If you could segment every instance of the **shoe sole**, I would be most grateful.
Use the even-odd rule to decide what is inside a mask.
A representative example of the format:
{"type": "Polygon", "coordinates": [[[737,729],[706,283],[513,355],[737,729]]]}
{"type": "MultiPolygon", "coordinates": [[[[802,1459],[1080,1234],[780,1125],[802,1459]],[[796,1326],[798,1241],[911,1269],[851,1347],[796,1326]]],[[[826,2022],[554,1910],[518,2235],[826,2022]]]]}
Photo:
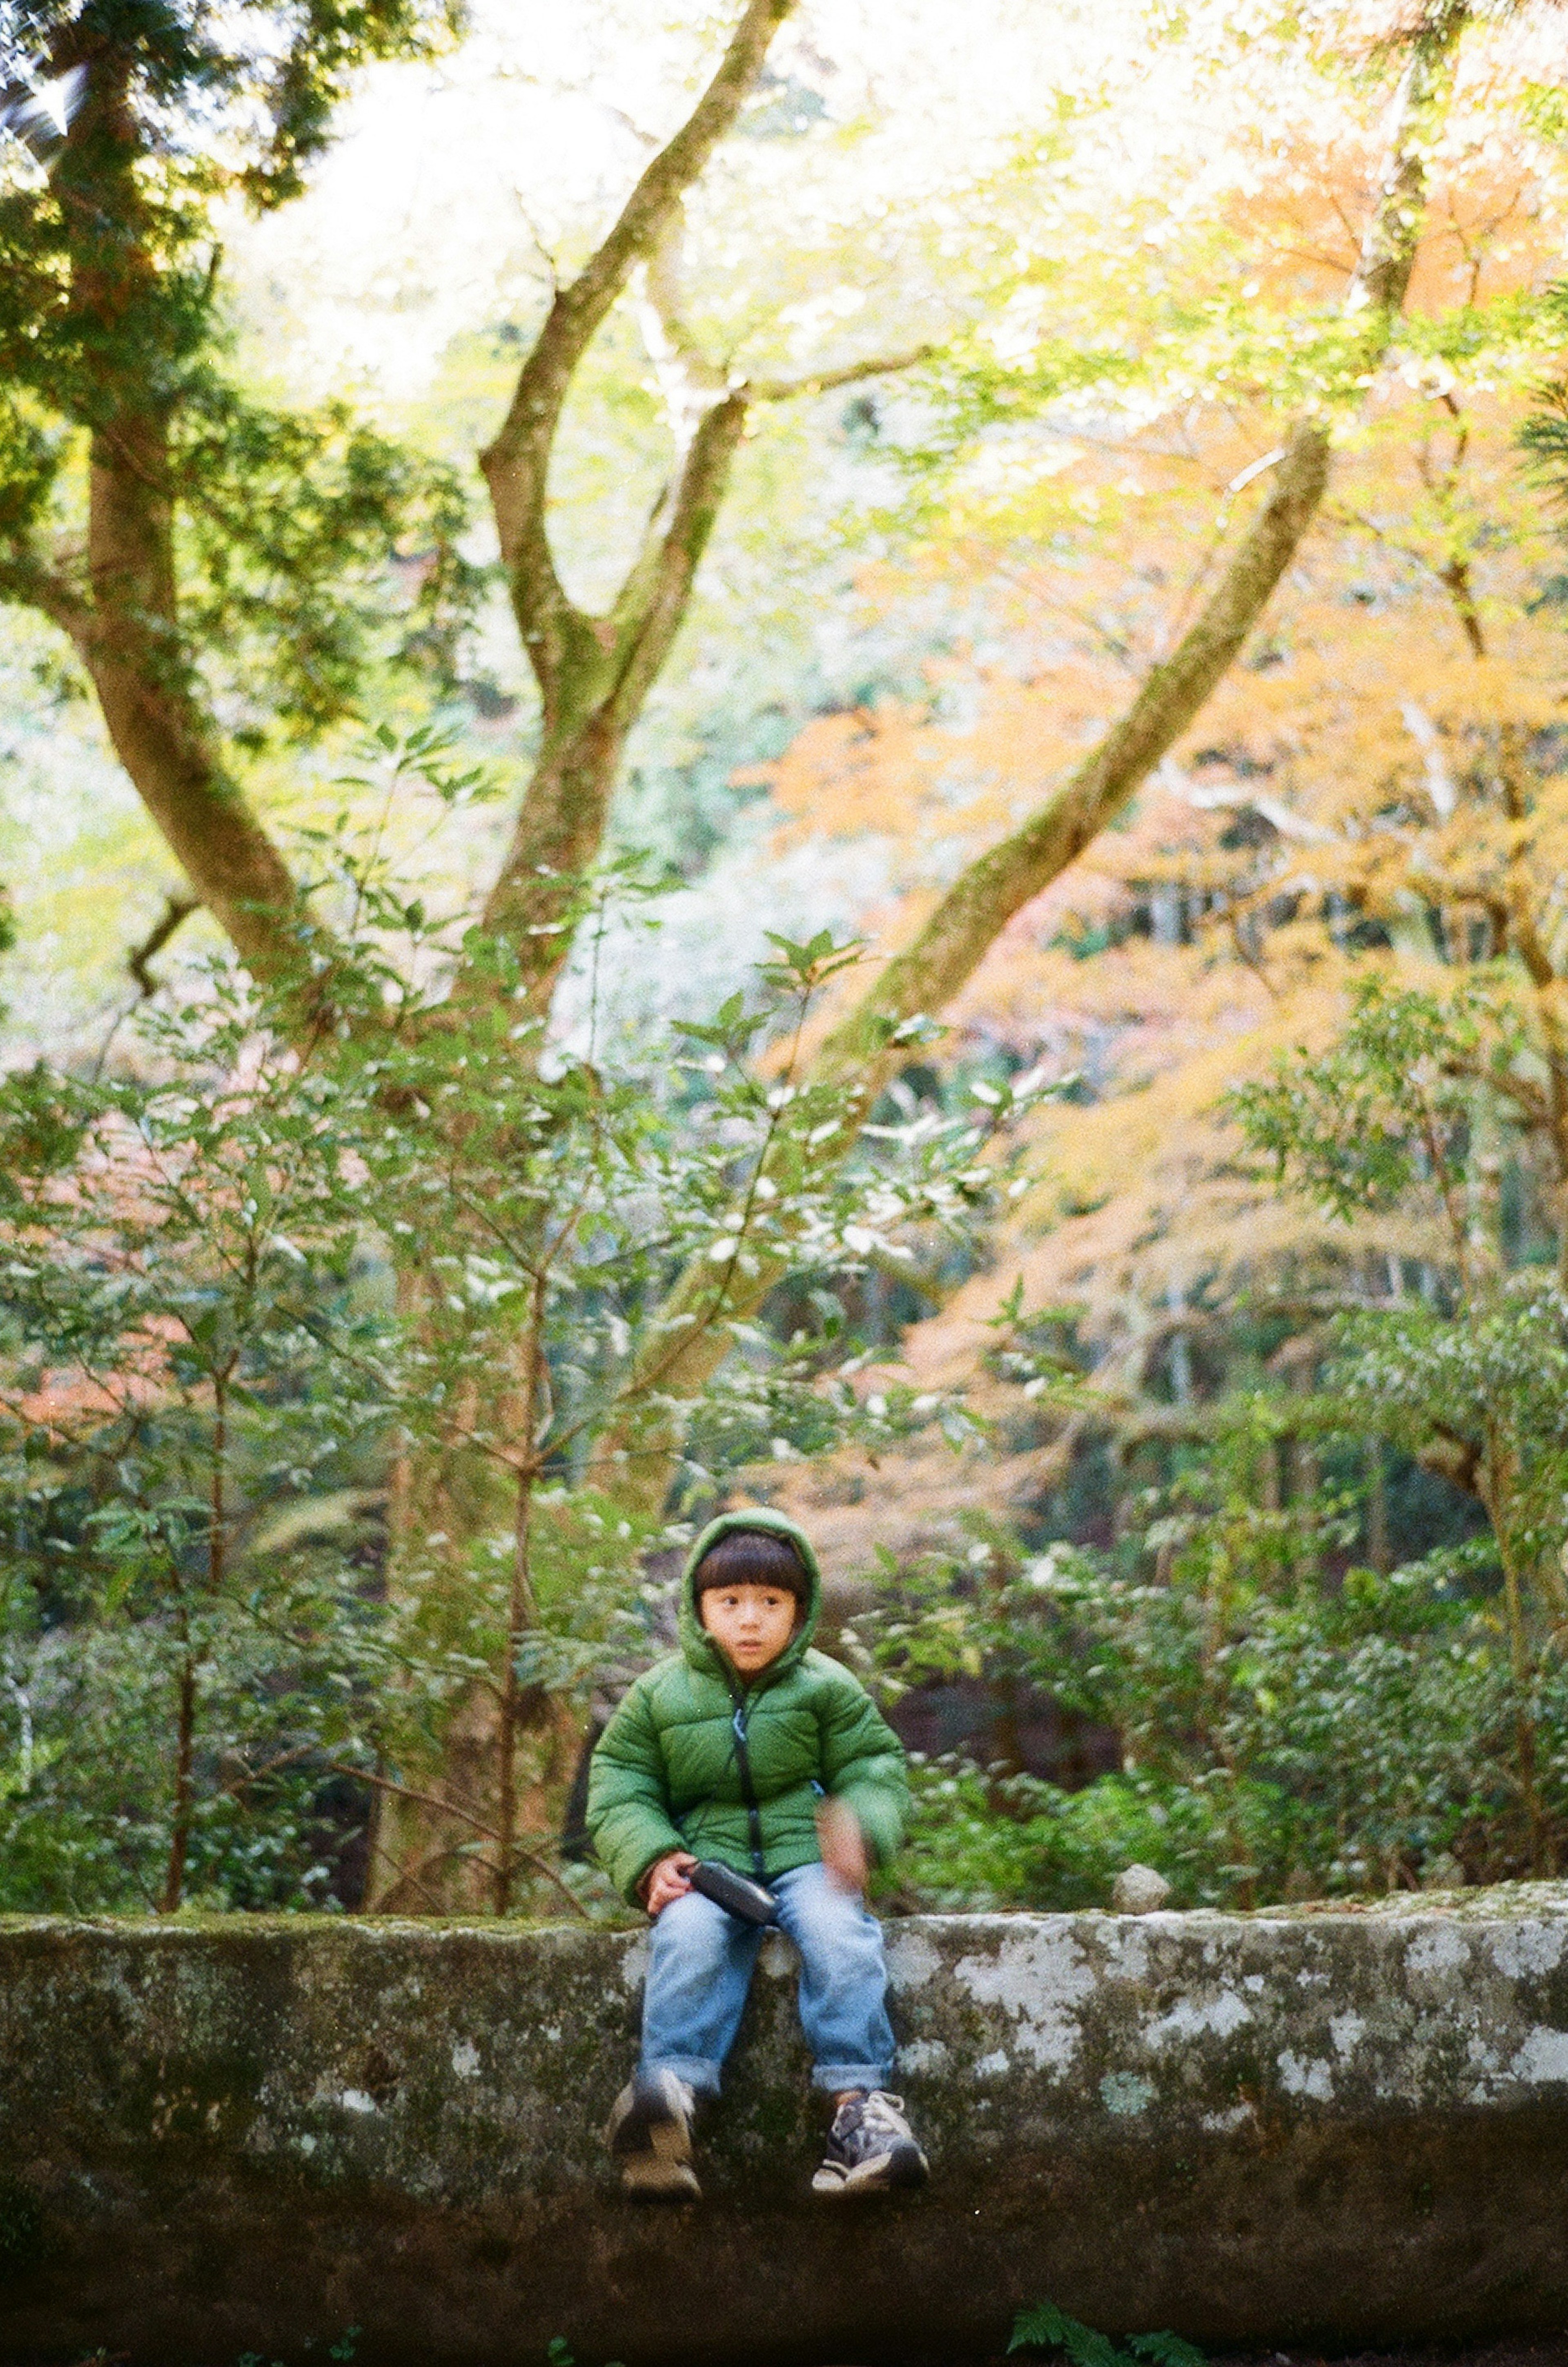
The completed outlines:
{"type": "Polygon", "coordinates": [[[643,2115],[634,2108],[615,2126],[609,2140],[612,2156],[617,2162],[623,2189],[628,2195],[649,2200],[699,2200],[702,2189],[691,2164],[692,2147],[690,2127],[682,2117],[643,2115]]]}
{"type": "Polygon", "coordinates": [[[682,2202],[701,2200],[701,2188],[695,2174],[688,2162],[662,2158],[654,2152],[624,2160],[619,2168],[623,2191],[632,2199],[652,2202],[682,2202]]]}
{"type": "Polygon", "coordinates": [[[833,2199],[853,2199],[886,2192],[913,2191],[926,2184],[930,2168],[922,2152],[912,2140],[896,2144],[887,2153],[848,2170],[839,2171],[825,2165],[815,2174],[812,2183],[813,2193],[833,2199]]]}

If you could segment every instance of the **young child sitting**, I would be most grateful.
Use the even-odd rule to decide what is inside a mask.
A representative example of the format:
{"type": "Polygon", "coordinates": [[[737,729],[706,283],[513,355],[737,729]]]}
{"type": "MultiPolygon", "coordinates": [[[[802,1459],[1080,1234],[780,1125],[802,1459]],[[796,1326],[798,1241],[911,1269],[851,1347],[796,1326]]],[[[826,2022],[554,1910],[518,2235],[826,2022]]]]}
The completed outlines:
{"type": "Polygon", "coordinates": [[[606,2136],[629,2193],[682,2200],[701,2192],[691,2157],[695,2101],[717,2095],[763,1933],[691,1886],[687,1870],[714,1860],[766,1885],[800,1957],[799,2010],[815,2062],[813,2084],[835,2101],[826,2154],[811,2182],[818,2195],[852,2196],[923,2183],[928,2166],[895,2093],[881,1928],[863,1899],[868,1863],[889,1858],[900,1840],[908,1795],[903,1748],[853,1674],[810,1646],[821,1601],[818,1564],[804,1535],[783,1515],[754,1508],[719,1517],[700,1536],[682,1574],[679,1649],[637,1680],[604,1731],[592,1761],[587,1819],[599,1856],[619,1888],[653,1918],[638,2069],[614,2106],[606,2136]]]}

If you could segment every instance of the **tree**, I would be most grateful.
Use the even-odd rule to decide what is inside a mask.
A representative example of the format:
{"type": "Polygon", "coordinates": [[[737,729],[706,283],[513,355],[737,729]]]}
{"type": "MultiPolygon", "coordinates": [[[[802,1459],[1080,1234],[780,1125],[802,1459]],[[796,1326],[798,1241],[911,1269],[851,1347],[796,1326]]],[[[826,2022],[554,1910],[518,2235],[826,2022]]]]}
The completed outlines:
{"type": "Polygon", "coordinates": [[[93,2],[10,8],[0,27],[11,127],[0,194],[0,598],[35,609],[64,633],[91,682],[118,755],[192,883],[260,978],[274,979],[299,960],[297,896],[285,864],[243,795],[243,753],[268,730],[313,731],[351,706],[373,650],[387,544],[405,528],[434,539],[439,555],[406,622],[412,630],[446,624],[465,575],[455,551],[462,508],[453,484],[333,408],[314,415],[272,413],[247,401],[225,373],[214,198],[237,189],[261,208],[285,203],[326,141],[333,108],[364,62],[425,50],[452,26],[446,7],[400,0],[346,9],[324,0],[288,13],[245,5],[218,24],[206,10],[93,2]]]}
{"type": "MultiPolygon", "coordinates": [[[[224,379],[211,199],[224,187],[273,205],[293,193],[356,65],[431,43],[451,18],[401,4],[362,19],[325,7],[288,20],[277,53],[271,11],[243,12],[228,49],[176,12],[159,17],[151,41],[141,13],[105,1],[17,26],[14,64],[58,99],[63,128],[7,192],[0,220],[8,289],[0,312],[0,362],[9,381],[0,593],[34,606],[66,632],[91,679],[118,754],[199,896],[263,984],[298,990],[299,1041],[313,1046],[325,1026],[379,1018],[333,984],[334,947],[297,878],[245,796],[240,758],[267,730],[315,733],[352,711],[376,644],[369,587],[400,532],[434,548],[408,618],[403,650],[447,660],[475,581],[458,549],[465,504],[447,473],[418,465],[336,410],[319,417],[262,413],[224,379]],[[222,170],[208,153],[210,116],[227,107],[243,162],[222,170]],[[226,734],[220,717],[237,701],[245,721],[226,734]]],[[[471,934],[456,952],[439,1027],[463,1026],[493,1004],[502,977],[536,1015],[547,1012],[603,839],[622,748],[678,631],[750,408],[903,365],[886,356],[791,381],[705,365],[678,315],[681,202],[743,105],[792,0],[746,0],[714,75],[679,130],[649,159],[612,227],[574,277],[555,289],[482,464],[506,590],[541,698],[541,744],[500,870],[471,934]],[[548,479],[564,409],[591,345],[637,276],[672,402],[674,467],[608,615],[591,616],[567,595],[550,542],[548,479]]],[[[408,1522],[463,1526],[463,1485],[447,1467],[422,1474],[400,1501],[408,1522]]],[[[425,1260],[412,1256],[403,1280],[409,1307],[439,1303],[425,1260]]],[[[545,1039],[525,1030],[512,1056],[526,1066],[545,1039]]]]}
{"type": "MultiPolygon", "coordinates": [[[[1463,0],[1433,0],[1406,38],[1386,155],[1341,308],[1339,353],[1316,402],[1289,426],[1279,445],[1249,476],[1267,479],[1271,488],[1195,618],[1167,660],[1151,669],[1121,719],[1024,825],[967,864],[908,946],[885,966],[871,989],[826,1034],[816,1051],[813,1074],[834,1084],[863,1117],[882,1085],[964,985],[1010,921],[1084,851],[1183,733],[1224,676],[1253,629],[1318,510],[1328,479],[1333,413],[1371,380],[1393,344],[1416,262],[1424,215],[1428,155],[1444,116],[1468,9],[1463,0]]],[[[604,1448],[605,1472],[639,1470],[638,1489],[657,1491],[662,1481],[655,1441],[644,1430],[634,1442],[617,1434],[604,1448]]],[[[710,1341],[696,1341],[666,1386],[700,1387],[714,1350],[710,1341]]],[[[674,1432],[666,1422],[664,1451],[673,1452],[674,1432]]],[[[764,1273],[754,1287],[759,1301],[769,1285],[764,1273]]]]}
{"type": "Polygon", "coordinates": [[[854,948],[779,940],[755,991],[619,1070],[592,1055],[519,1061],[517,971],[461,1036],[429,1025],[387,942],[407,910],[367,887],[356,992],[387,1014],[356,1062],[324,1030],[310,1057],[292,1048],[292,1002],[220,964],[189,1002],[144,1006],[132,1042],[143,1076],[75,1081],[39,1063],[0,1089],[0,1512],[8,1551],[0,1604],[0,1676],[18,1717],[0,1784],[18,1897],[177,1908],[189,1897],[255,1905],[311,1896],[332,1874],[320,1798],[336,1782],[387,1804],[368,1840],[378,1904],[512,1911],[545,1892],[581,1903],[536,1843],[561,1784],[554,1760],[605,1663],[649,1647],[637,1557],[649,1537],[585,1478],[586,1445],[630,1393],[658,1387],[644,1360],[671,1266],[699,1254],[712,1279],[699,1320],[726,1330],[736,1369],[708,1394],[689,1479],[699,1501],[741,1464],[800,1460],[838,1438],[897,1436],[905,1409],[856,1396],[845,1331],[775,1342],[730,1319],[734,1287],[763,1251],[781,1252],[804,1302],[909,1252],[902,1236],[931,1232],[965,1250],[998,1184],[1001,1140],[1031,1104],[1022,1092],[942,1126],[886,1131],[846,1166],[829,1093],[754,1077],[745,1056],[759,1033],[783,1025],[797,1047],[812,1004],[854,948]],[[410,1469],[464,1466],[468,1519],[457,1534],[403,1523],[393,1584],[380,1583],[391,1458],[393,1507],[410,1469]],[[400,1321],[377,1247],[420,1239],[431,1290],[400,1321]]]}
{"type": "MultiPolygon", "coordinates": [[[[1443,190],[1395,356],[1338,457],[1328,498],[1260,636],[1126,817],[1010,923],[952,1004],[946,1058],[915,1043],[907,1082],[924,1093],[940,1060],[963,1080],[1041,1062],[1080,1082],[1033,1122],[1039,1179],[1009,1211],[981,1267],[898,1342],[899,1363],[921,1387],[959,1387],[996,1425],[996,1448],[954,1477],[939,1456],[908,1452],[876,1471],[800,1477],[795,1509],[828,1526],[840,1557],[864,1558],[878,1535],[911,1551],[948,1534],[960,1503],[1077,1534],[1109,1534],[1176,1456],[1213,1436],[1230,1390],[1282,1389],[1292,1402],[1257,1481],[1277,1499],[1312,1485],[1317,1373],[1335,1309],[1441,1285],[1448,1247],[1415,1204],[1364,1212],[1351,1232],[1248,1168],[1217,1110],[1225,1088],[1297,1045],[1324,1049],[1344,1022],[1355,965],[1385,960],[1401,982],[1439,990],[1457,964],[1503,950],[1536,999],[1543,1048],[1555,999],[1561,544],[1552,512],[1521,473],[1516,438],[1563,326],[1549,281],[1562,174],[1528,85],[1469,72],[1449,130],[1443,190]],[[1070,1404],[1049,1385],[1044,1348],[1096,1377],[1070,1404]]],[[[1215,502],[1269,436],[1275,322],[1299,302],[1300,253],[1332,259],[1327,226],[1348,212],[1356,184],[1343,158],[1318,185],[1286,142],[1287,179],[1249,183],[1245,231],[1263,287],[1221,325],[1230,398],[1176,435],[1143,425],[1112,441],[1100,420],[1006,433],[1010,471],[960,475],[926,561],[995,583],[985,662],[953,655],[933,670],[929,703],[820,719],[772,772],[780,855],[823,832],[881,850],[902,900],[888,936],[912,939],[964,859],[1073,762],[1163,627],[1173,583],[1209,561],[1215,502]]],[[[1419,1441],[1420,1468],[1367,1430],[1367,1554],[1385,1569],[1406,1534],[1480,1517],[1445,1489],[1439,1443],[1419,1441]]],[[[1201,243],[1191,285],[1201,294],[1217,266],[1201,243]]]]}
{"type": "MultiPolygon", "coordinates": [[[[314,732],[352,708],[374,646],[366,592],[400,534],[434,551],[408,619],[404,648],[446,656],[475,584],[457,549],[465,516],[458,485],[333,410],[316,417],[263,413],[221,377],[220,277],[211,205],[227,189],[270,207],[296,193],[356,66],[431,45],[454,21],[445,6],[399,0],[367,14],[314,6],[279,30],[266,7],[242,10],[231,46],[171,11],[150,36],[141,12],[103,5],[29,13],[11,35],[10,72],[55,95],[63,128],[14,171],[0,224],[8,280],[0,352],[7,390],[2,595],[35,608],[65,631],[90,675],[118,754],[198,894],[261,979],[276,980],[300,962],[300,886],[244,795],[242,756],[267,725],[314,732]],[[248,719],[226,733],[219,676],[226,661],[248,719]],[[210,147],[214,112],[241,161],[220,163],[210,147]]],[[[506,588],[543,705],[541,750],[481,923],[525,958],[542,1008],[570,946],[576,896],[598,853],[621,749],[678,630],[750,407],[902,365],[886,357],[787,382],[702,366],[671,311],[682,199],[741,108],[792,0],[748,0],[711,81],[679,131],[649,161],[614,225],[573,279],[556,289],[482,462],[506,588]],[[669,484],[608,615],[590,616],[567,595],[550,547],[548,477],[564,406],[592,341],[637,274],[668,334],[677,447],[669,484]]],[[[483,965],[458,982],[457,1002],[484,993],[483,965]]]]}

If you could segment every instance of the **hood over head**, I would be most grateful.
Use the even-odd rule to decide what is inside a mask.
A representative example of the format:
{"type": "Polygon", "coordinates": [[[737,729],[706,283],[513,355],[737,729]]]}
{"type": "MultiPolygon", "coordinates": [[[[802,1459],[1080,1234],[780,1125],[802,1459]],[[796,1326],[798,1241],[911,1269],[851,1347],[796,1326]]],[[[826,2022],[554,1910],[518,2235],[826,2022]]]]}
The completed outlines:
{"type": "Polygon", "coordinates": [[[807,1597],[802,1618],[782,1653],[752,1680],[753,1683],[768,1684],[795,1665],[813,1640],[821,1610],[821,1575],[816,1554],[805,1533],[787,1515],[766,1507],[745,1507],[718,1515],[697,1535],[682,1570],[678,1610],[680,1637],[683,1655],[692,1667],[717,1675],[733,1687],[738,1674],[702,1625],[697,1611],[694,1580],[702,1558],[720,1538],[738,1531],[753,1531],[786,1540],[795,1550],[807,1576],[807,1597]]]}

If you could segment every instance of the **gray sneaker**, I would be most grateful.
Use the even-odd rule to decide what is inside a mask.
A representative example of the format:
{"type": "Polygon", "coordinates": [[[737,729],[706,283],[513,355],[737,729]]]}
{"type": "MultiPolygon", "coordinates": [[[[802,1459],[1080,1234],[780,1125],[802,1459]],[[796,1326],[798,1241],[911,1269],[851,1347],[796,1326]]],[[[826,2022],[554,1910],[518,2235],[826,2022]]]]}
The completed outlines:
{"type": "Polygon", "coordinates": [[[902,2098],[888,2091],[875,2090],[852,2097],[839,2107],[830,2129],[826,2154],[812,2180],[812,2192],[825,2196],[852,2196],[918,2188],[926,2182],[930,2168],[907,2120],[902,2098]]]}
{"type": "Polygon", "coordinates": [[[639,2199],[682,2201],[700,2199],[701,2189],[692,2164],[692,2125],[695,2099],[692,2087],[669,2069],[637,2075],[615,2100],[605,2131],[605,2141],[618,2168],[624,2191],[639,2199]]]}

